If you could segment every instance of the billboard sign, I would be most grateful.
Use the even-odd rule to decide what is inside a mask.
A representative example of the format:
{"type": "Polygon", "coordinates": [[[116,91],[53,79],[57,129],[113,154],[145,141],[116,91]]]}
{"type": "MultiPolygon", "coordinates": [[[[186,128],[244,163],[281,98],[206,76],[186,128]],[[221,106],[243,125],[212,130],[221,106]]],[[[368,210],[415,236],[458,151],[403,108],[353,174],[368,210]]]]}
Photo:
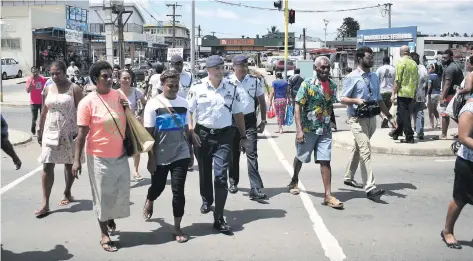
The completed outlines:
{"type": "Polygon", "coordinates": [[[70,29],[72,30],[84,32],[88,32],[88,10],[77,7],[70,6],[66,6],[66,29],[70,29]]]}

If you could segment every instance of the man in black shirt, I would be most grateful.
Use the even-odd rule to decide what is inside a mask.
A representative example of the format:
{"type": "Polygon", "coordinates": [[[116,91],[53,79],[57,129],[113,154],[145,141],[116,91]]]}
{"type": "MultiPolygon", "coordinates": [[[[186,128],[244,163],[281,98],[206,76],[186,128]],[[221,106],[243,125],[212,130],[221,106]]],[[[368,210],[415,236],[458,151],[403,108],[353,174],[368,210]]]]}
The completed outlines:
{"type": "Polygon", "coordinates": [[[293,105],[294,108],[295,98],[296,97],[299,87],[300,89],[300,86],[304,80],[304,79],[300,74],[300,69],[298,68],[297,67],[294,71],[294,75],[289,78],[288,83],[290,91],[292,105],[293,105]]]}
{"type": "MultiPolygon", "coordinates": [[[[448,104],[452,99],[456,93],[456,89],[459,88],[464,78],[462,69],[453,59],[454,56],[452,51],[449,49],[442,54],[442,64],[445,69],[442,76],[442,81],[443,85],[440,100],[440,105],[444,110],[448,104]]],[[[446,139],[450,118],[444,111],[440,112],[442,117],[442,133],[439,139],[446,139]]]]}

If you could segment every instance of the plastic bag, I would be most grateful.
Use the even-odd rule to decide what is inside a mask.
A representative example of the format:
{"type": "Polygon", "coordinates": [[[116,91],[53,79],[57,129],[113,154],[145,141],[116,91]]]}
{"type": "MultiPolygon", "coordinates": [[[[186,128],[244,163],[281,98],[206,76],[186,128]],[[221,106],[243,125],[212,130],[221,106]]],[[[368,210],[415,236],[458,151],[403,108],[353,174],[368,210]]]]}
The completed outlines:
{"type": "Polygon", "coordinates": [[[292,105],[287,105],[286,110],[285,121],[285,125],[287,126],[291,126],[293,124],[294,120],[294,109],[292,105]]]}

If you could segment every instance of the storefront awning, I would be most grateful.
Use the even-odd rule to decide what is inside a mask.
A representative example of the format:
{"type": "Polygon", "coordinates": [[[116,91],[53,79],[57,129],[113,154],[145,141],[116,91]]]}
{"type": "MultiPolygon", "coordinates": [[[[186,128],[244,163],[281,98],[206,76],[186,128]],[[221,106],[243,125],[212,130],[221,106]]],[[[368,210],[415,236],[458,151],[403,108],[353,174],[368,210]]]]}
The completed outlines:
{"type": "MultiPolygon", "coordinates": [[[[49,34],[55,37],[61,38],[65,38],[65,28],[53,27],[50,27],[46,28],[41,28],[33,30],[33,34],[39,35],[40,34],[49,34]]],[[[84,32],[83,34],[85,39],[102,39],[106,37],[100,34],[89,32],[84,32]]]]}

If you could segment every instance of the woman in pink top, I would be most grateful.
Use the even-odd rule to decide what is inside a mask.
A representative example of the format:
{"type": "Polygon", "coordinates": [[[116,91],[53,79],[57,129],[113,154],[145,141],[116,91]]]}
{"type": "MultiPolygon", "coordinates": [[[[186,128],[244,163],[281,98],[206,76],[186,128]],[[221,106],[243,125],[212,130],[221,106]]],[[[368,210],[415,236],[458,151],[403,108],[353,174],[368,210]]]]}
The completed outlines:
{"type": "Polygon", "coordinates": [[[118,91],[111,89],[113,82],[111,65],[105,61],[98,61],[91,66],[89,75],[91,80],[96,86],[96,90],[85,97],[79,104],[77,115],[77,122],[79,129],[74,164],[72,169],[73,175],[77,178],[81,171],[81,164],[80,159],[86,142],[87,167],[92,191],[94,211],[97,216],[101,231],[101,245],[105,251],[112,252],[118,251],[115,243],[111,241],[109,235],[117,229],[114,219],[124,218],[130,216],[130,171],[127,157],[124,151],[123,140],[125,136],[126,120],[124,106],[128,106],[128,102],[125,96],[118,91]]]}

